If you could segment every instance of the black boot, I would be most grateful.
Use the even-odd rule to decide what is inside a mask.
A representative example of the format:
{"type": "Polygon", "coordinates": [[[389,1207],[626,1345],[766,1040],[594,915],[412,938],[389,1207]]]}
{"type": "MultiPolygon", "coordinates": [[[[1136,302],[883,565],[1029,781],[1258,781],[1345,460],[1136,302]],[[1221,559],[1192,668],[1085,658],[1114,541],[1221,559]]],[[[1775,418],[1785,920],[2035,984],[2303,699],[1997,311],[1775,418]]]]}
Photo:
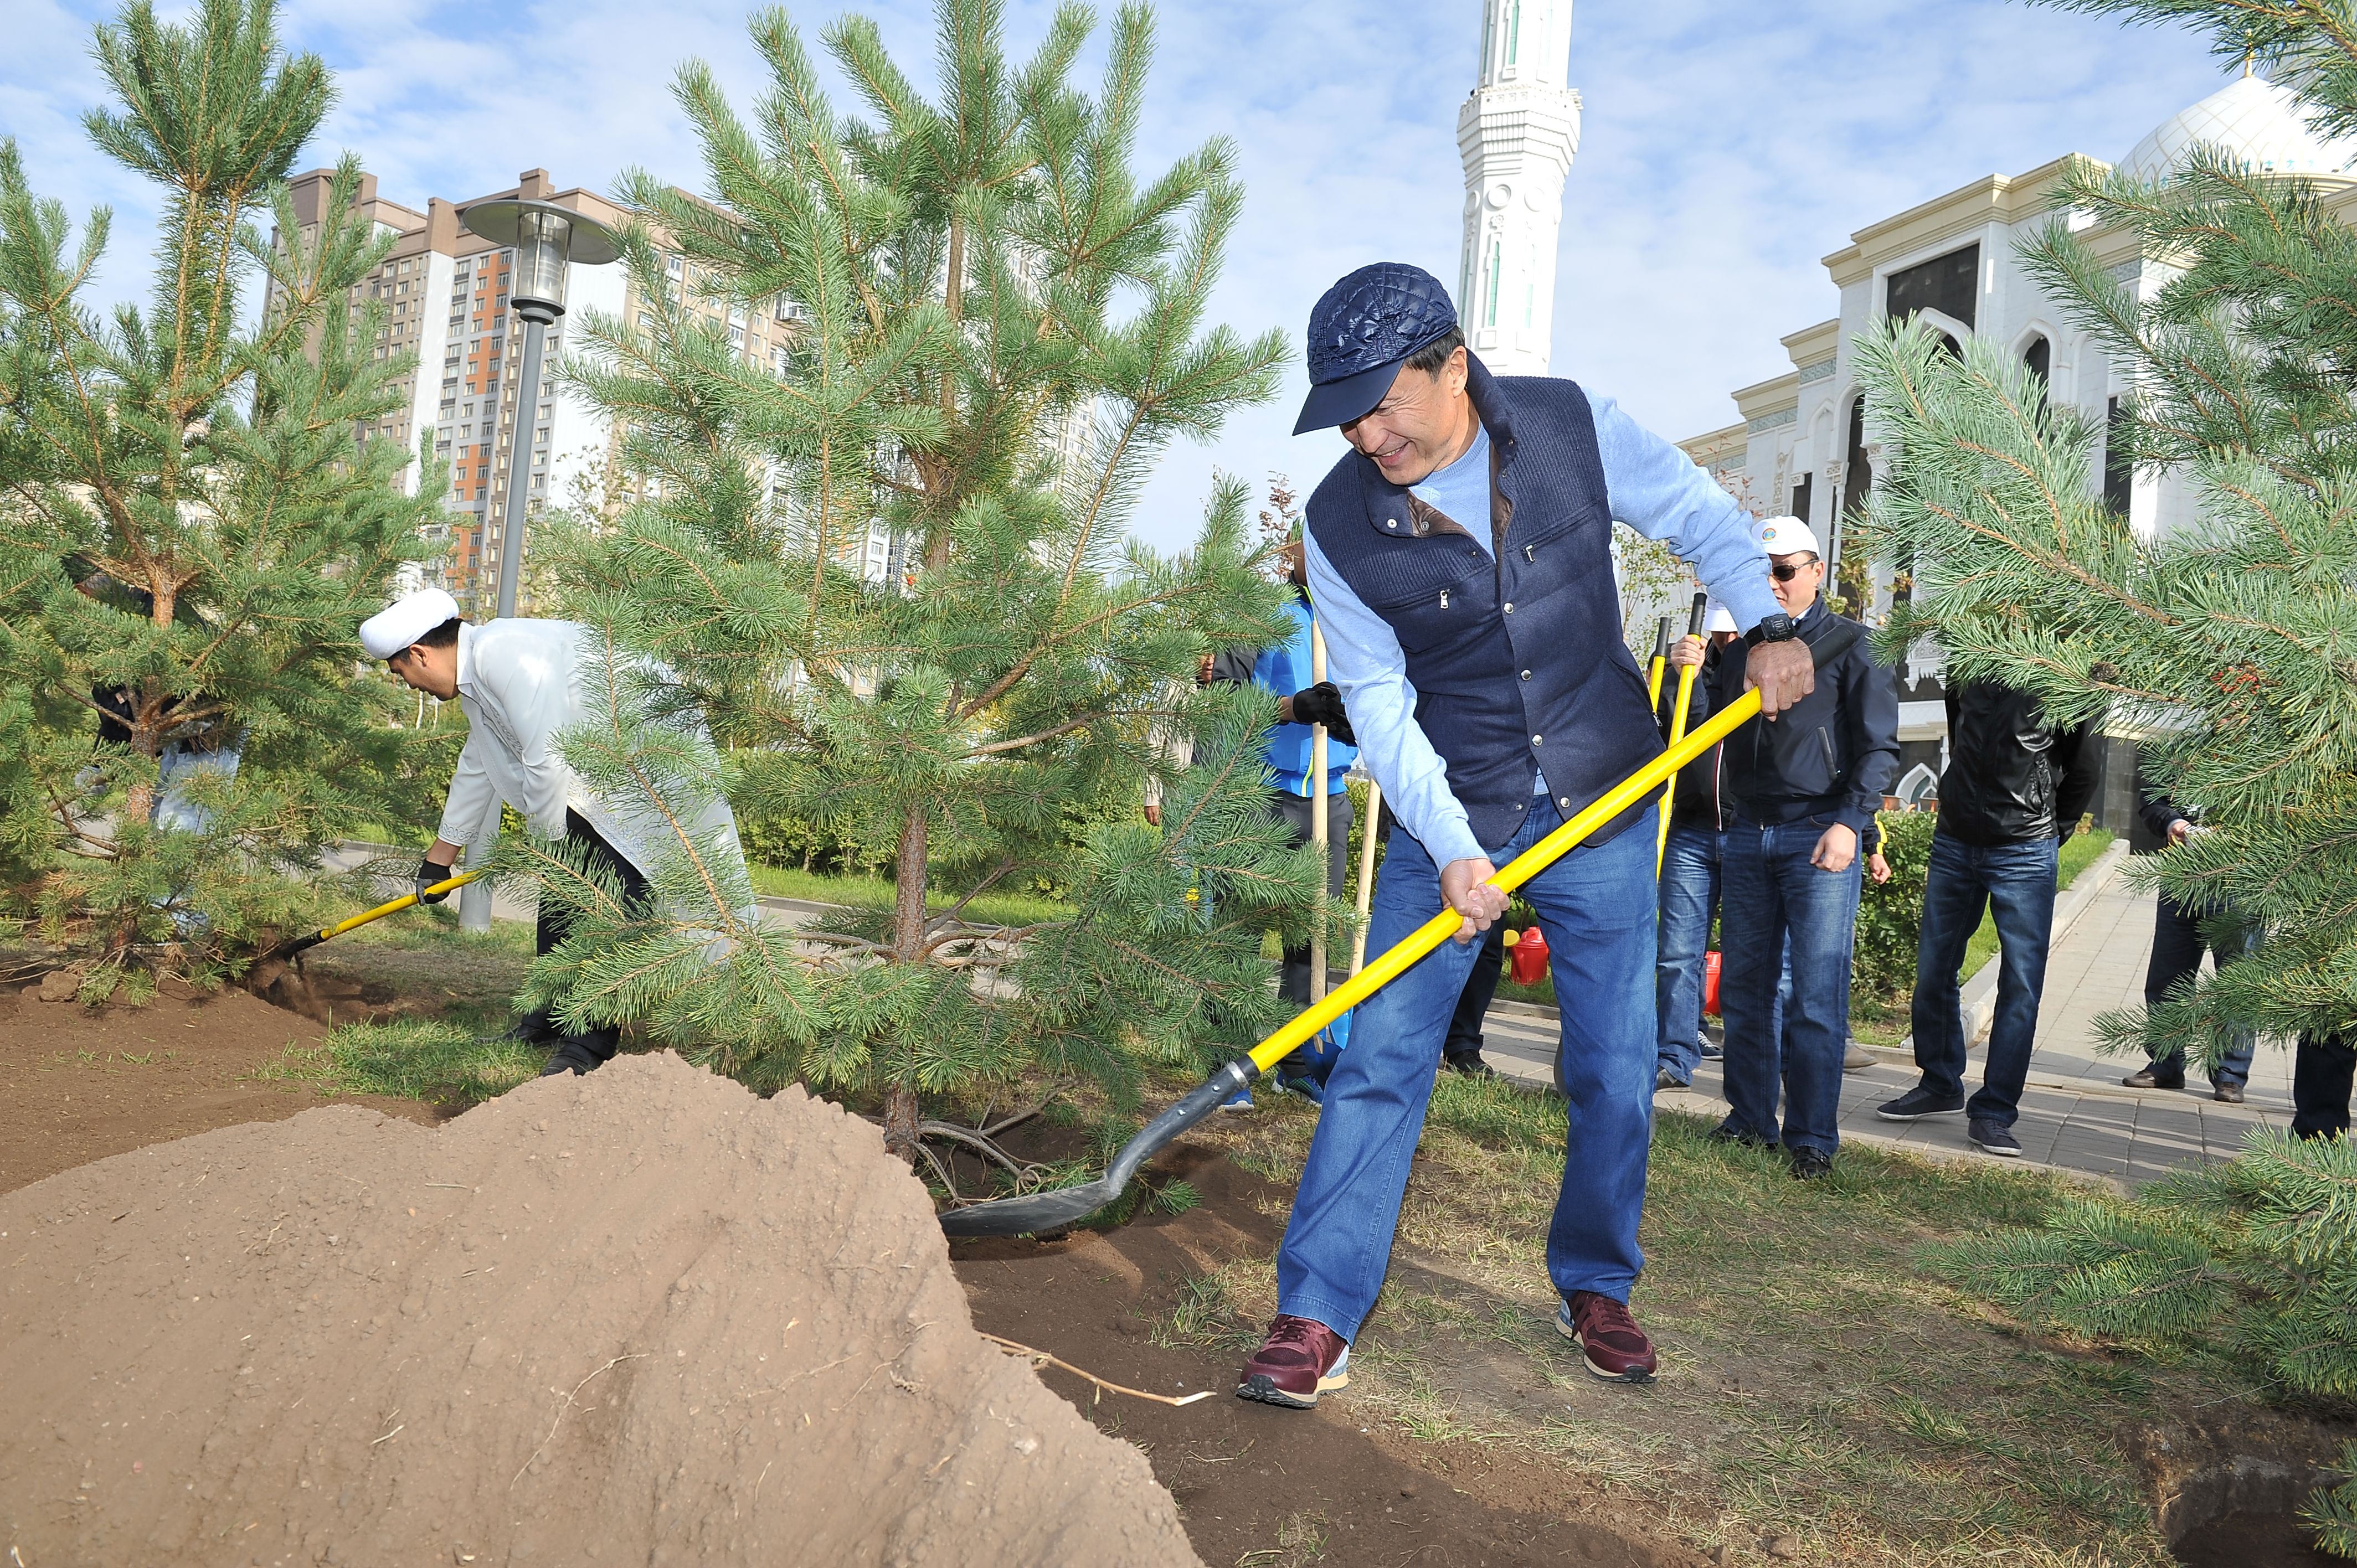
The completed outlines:
{"type": "Polygon", "coordinates": [[[499,1034],[478,1036],[478,1044],[516,1043],[530,1046],[545,1044],[559,1037],[561,1033],[544,1012],[536,1011],[519,1015],[508,1029],[499,1034]]]}
{"type": "Polygon", "coordinates": [[[563,1036],[539,1076],[554,1076],[569,1072],[577,1075],[593,1071],[615,1055],[618,1045],[618,1033],[610,1029],[599,1029],[578,1035],[563,1036]]]}

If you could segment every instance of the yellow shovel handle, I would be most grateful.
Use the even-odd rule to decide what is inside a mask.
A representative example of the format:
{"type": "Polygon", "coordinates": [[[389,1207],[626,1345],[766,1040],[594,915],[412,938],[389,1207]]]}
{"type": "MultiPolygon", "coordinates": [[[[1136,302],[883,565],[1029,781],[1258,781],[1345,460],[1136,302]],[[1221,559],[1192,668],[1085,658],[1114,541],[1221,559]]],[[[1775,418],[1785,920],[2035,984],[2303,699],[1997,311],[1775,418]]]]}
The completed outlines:
{"type": "MultiPolygon", "coordinates": [[[[1752,689],[1498,871],[1488,884],[1510,892],[1526,883],[1609,821],[1659,789],[1675,772],[1760,712],[1761,697],[1752,689]]],[[[1463,918],[1446,908],[1363,968],[1346,983],[1267,1036],[1249,1053],[1256,1067],[1264,1072],[1456,934],[1463,918]]]]}
{"type": "MultiPolygon", "coordinates": [[[[420,895],[413,892],[316,932],[298,945],[307,948],[339,936],[375,920],[408,908],[420,902],[420,895]]],[[[459,874],[427,887],[425,893],[447,893],[479,878],[483,873],[480,869],[459,874]]]]}

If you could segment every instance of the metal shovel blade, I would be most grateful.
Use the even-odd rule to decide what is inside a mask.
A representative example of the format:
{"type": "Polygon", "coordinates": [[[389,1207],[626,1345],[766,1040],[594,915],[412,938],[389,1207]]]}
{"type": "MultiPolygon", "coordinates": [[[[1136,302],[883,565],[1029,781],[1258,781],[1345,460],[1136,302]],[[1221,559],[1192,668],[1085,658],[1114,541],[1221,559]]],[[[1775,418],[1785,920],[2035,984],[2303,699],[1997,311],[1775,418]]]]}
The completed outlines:
{"type": "Polygon", "coordinates": [[[951,1237],[1009,1236],[1043,1233],[1066,1229],[1116,1200],[1141,1165],[1183,1132],[1196,1124],[1257,1076],[1259,1070],[1248,1058],[1223,1064],[1208,1080],[1168,1108],[1125,1144],[1101,1178],[1082,1185],[949,1210],[939,1216],[942,1230],[951,1237]]]}

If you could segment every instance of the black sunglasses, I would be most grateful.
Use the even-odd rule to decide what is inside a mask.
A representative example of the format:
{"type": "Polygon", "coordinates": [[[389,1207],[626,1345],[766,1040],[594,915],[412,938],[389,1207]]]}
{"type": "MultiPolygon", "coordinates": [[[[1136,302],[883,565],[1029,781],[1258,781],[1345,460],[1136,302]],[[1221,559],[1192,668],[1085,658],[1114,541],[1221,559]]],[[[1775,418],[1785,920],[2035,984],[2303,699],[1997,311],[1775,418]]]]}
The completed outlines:
{"type": "Polygon", "coordinates": [[[1790,581],[1808,567],[1821,564],[1819,557],[1812,556],[1808,561],[1792,564],[1778,564],[1771,563],[1771,575],[1779,582],[1790,581]]]}

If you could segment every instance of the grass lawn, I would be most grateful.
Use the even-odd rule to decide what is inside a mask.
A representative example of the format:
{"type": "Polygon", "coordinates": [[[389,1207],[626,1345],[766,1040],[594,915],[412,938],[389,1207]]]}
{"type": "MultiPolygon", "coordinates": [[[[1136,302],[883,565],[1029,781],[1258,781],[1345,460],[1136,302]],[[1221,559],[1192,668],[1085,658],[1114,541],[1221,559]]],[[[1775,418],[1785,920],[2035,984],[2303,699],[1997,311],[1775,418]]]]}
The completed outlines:
{"type": "MultiPolygon", "coordinates": [[[[2028,1333],[1916,1265],[1923,1245],[2035,1223],[2063,1197],[2086,1196],[2064,1179],[1986,1165],[1939,1165],[1873,1148],[1846,1147],[1831,1178],[1801,1187],[1770,1155],[1706,1143],[1705,1120],[1667,1112],[1658,1117],[1643,1239],[1649,1264],[1632,1300],[1663,1358],[1660,1380],[1642,1391],[1597,1382],[1554,1333],[1544,1242],[1563,1156],[1563,1105],[1552,1097],[1443,1075],[1415,1164],[1385,1293],[1353,1348],[1347,1414],[1425,1443],[1476,1444],[1587,1474],[1604,1490],[1651,1501],[1678,1534],[1705,1550],[1727,1545],[1731,1562],[1757,1562],[1761,1541],[1785,1535],[1799,1562],[1844,1564],[2164,1565],[2171,1562],[2120,1436],[2196,1406],[2255,1394],[2222,1356],[2159,1365],[2028,1333]]],[[[1247,1352],[1275,1308],[1274,1259],[1247,1255],[1200,1273],[1154,1334],[1247,1352]]],[[[1316,1119],[1305,1105],[1270,1096],[1262,1114],[1208,1129],[1247,1168],[1281,1182],[1296,1178],[1316,1119]]]]}
{"type": "MultiPolygon", "coordinates": [[[[881,877],[829,875],[756,864],[748,867],[757,892],[769,896],[866,908],[889,908],[896,897],[895,884],[881,877]]],[[[1075,913],[1071,905],[1034,896],[993,891],[982,894],[966,906],[965,917],[983,924],[1022,925],[1069,918],[1075,913]]],[[[929,889],[928,908],[938,914],[956,903],[955,896],[929,889]]]]}

